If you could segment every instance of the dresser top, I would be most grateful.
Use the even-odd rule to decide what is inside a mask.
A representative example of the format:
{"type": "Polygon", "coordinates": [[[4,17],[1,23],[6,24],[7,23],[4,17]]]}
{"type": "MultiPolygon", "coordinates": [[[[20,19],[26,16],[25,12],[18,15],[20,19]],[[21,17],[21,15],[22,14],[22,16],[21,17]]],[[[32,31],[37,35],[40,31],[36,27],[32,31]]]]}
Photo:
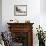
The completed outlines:
{"type": "Polygon", "coordinates": [[[28,24],[33,25],[35,23],[6,23],[9,25],[23,25],[28,24]]]}

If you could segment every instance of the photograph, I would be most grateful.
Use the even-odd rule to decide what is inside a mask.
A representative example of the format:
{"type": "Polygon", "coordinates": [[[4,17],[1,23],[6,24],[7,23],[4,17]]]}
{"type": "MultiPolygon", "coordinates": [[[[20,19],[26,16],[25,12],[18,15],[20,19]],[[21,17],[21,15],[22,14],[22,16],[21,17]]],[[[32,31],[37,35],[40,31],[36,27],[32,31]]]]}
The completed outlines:
{"type": "Polygon", "coordinates": [[[14,5],[14,16],[27,16],[27,5],[14,5]]]}

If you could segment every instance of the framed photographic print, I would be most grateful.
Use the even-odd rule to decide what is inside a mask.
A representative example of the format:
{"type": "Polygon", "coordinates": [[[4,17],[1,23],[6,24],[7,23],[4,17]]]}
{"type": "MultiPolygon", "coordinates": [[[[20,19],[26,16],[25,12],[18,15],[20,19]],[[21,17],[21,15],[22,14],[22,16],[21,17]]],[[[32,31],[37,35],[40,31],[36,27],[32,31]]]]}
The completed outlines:
{"type": "Polygon", "coordinates": [[[27,5],[14,5],[14,16],[26,16],[27,14],[27,5]]]}

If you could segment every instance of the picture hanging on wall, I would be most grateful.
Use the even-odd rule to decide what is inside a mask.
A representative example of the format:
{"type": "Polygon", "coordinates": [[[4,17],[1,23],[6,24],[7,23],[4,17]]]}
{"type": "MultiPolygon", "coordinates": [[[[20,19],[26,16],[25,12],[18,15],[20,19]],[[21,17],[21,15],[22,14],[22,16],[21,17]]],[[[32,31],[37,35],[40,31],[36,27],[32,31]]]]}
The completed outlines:
{"type": "Polygon", "coordinates": [[[14,16],[27,16],[27,5],[14,5],[14,16]]]}

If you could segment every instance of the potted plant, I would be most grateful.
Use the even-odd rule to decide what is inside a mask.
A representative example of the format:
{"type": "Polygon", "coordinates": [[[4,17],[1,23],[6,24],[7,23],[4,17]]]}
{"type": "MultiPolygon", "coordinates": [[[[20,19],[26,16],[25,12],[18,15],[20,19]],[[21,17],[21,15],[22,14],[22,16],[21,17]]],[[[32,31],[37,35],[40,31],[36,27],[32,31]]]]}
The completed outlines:
{"type": "Polygon", "coordinates": [[[38,36],[39,44],[39,46],[45,46],[45,37],[42,27],[41,28],[39,24],[39,28],[35,28],[37,29],[37,33],[36,36],[38,36]]]}

